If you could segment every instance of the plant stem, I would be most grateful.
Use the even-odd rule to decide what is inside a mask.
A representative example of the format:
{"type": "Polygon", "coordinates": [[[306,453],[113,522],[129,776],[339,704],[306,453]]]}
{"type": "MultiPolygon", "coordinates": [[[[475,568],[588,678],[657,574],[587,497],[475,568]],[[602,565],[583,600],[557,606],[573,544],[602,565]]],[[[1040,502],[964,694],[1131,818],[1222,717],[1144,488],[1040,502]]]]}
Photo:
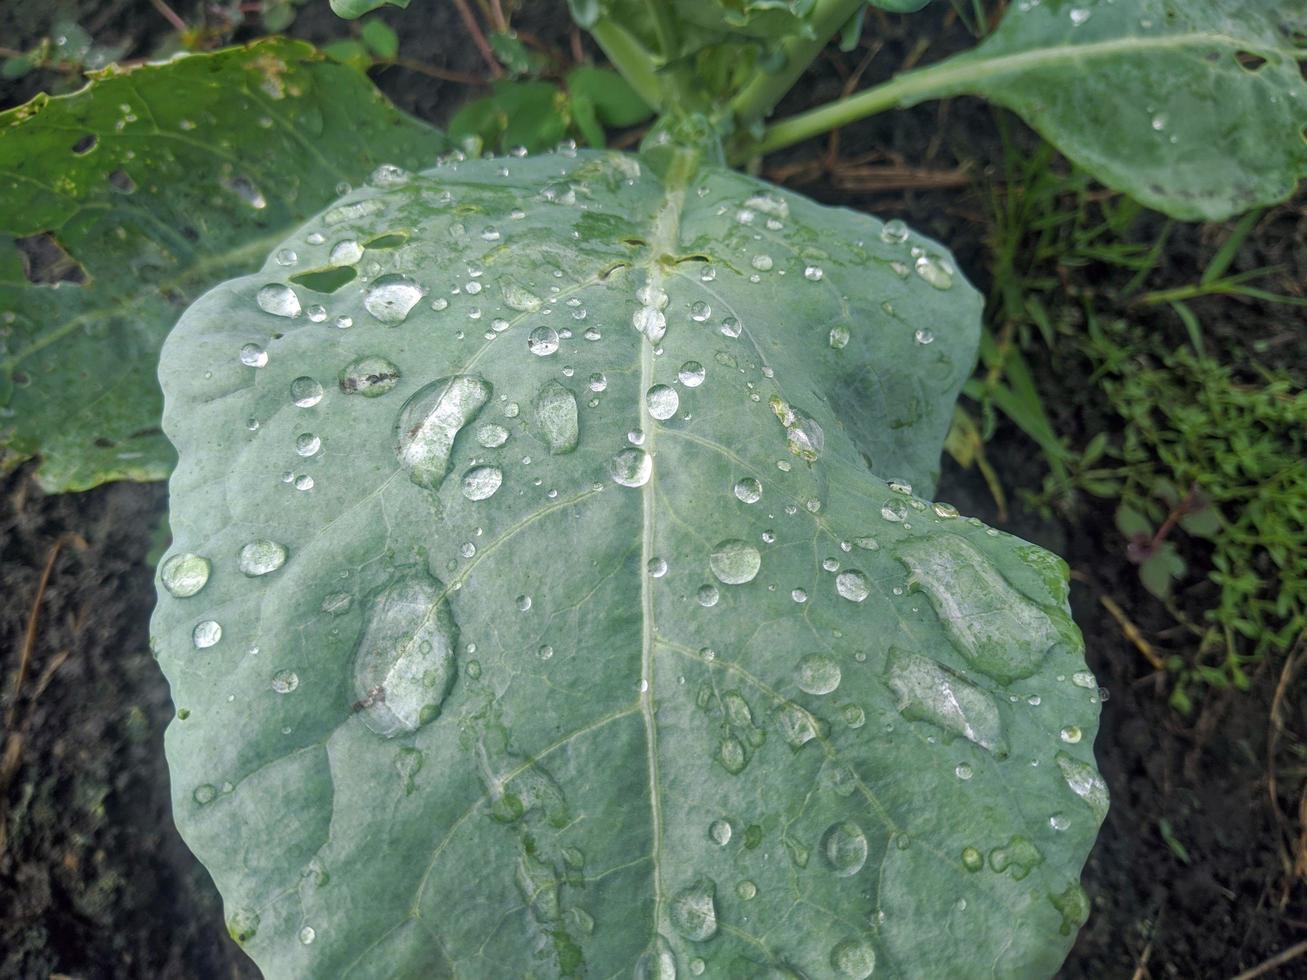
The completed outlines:
{"type": "Polygon", "coordinates": [[[601,19],[588,30],[608,59],[635,90],[650,106],[657,110],[663,106],[662,89],[654,58],[637,39],[623,28],[606,19],[601,19]]]}
{"type": "Polygon", "coordinates": [[[866,0],[819,0],[811,17],[814,36],[810,38],[790,38],[781,45],[786,64],[776,75],[762,74],[738,93],[732,101],[732,107],[737,117],[745,127],[765,117],[788,91],[830,40],[863,4],[866,0]]]}

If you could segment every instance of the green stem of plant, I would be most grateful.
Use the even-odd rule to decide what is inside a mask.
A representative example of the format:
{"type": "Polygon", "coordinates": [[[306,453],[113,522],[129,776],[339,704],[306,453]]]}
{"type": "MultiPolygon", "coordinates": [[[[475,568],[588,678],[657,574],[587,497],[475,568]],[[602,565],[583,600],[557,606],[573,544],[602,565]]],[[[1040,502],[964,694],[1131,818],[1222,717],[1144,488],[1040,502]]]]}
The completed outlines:
{"type": "Polygon", "coordinates": [[[662,86],[657,71],[655,59],[634,36],[621,27],[606,19],[601,19],[589,29],[591,34],[609,60],[646,103],[656,110],[661,110],[664,103],[662,86]]]}
{"type": "Polygon", "coordinates": [[[784,67],[775,75],[761,75],[739,92],[732,101],[732,108],[737,119],[746,127],[763,118],[790,89],[828,42],[867,0],[819,0],[810,18],[814,33],[810,39],[792,38],[783,43],[782,50],[785,60],[784,67]]]}

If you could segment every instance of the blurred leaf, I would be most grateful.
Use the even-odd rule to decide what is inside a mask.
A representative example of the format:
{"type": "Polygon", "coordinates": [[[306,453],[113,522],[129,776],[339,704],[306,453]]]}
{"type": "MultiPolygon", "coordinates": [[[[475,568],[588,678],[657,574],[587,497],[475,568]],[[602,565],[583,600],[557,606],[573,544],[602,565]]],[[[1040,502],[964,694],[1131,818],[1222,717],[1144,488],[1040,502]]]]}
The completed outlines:
{"type": "Polygon", "coordinates": [[[574,97],[582,95],[592,103],[597,120],[606,127],[623,128],[636,125],[652,117],[653,111],[620,74],[609,69],[581,65],[567,75],[567,87],[574,97]]]}
{"type": "Polygon", "coordinates": [[[397,57],[399,49],[399,39],[393,28],[380,18],[373,18],[363,23],[360,32],[361,41],[380,59],[385,60],[391,60],[397,57]]]}
{"type": "Polygon", "coordinates": [[[361,41],[353,39],[341,39],[330,43],[323,47],[322,52],[334,60],[352,67],[361,72],[365,72],[374,62],[372,54],[361,41]]]}
{"type": "Polygon", "coordinates": [[[1166,598],[1170,593],[1173,582],[1184,574],[1186,567],[1185,563],[1172,542],[1168,540],[1160,543],[1149,558],[1140,565],[1139,574],[1142,583],[1148,591],[1159,598],[1166,598]]]}
{"type": "Polygon", "coordinates": [[[355,19],[367,13],[387,5],[402,8],[407,8],[411,0],[330,0],[331,9],[339,16],[346,19],[355,19]]]}
{"type": "Polygon", "coordinates": [[[532,51],[514,34],[497,32],[489,35],[488,42],[497,58],[512,78],[537,74],[544,65],[544,58],[532,51]]]}
{"type": "Polygon", "coordinates": [[[532,153],[551,149],[566,137],[570,120],[566,95],[550,82],[505,80],[496,83],[492,95],[466,103],[455,115],[449,125],[449,136],[460,144],[469,138],[477,139],[487,149],[505,152],[515,147],[524,147],[532,153]]]}

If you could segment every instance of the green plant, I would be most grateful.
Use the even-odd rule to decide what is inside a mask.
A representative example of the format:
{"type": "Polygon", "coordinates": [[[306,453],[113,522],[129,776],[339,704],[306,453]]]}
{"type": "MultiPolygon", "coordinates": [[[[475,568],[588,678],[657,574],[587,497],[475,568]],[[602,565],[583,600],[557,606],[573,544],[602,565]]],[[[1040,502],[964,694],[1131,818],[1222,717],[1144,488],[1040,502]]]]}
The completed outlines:
{"type": "Polygon", "coordinates": [[[1092,320],[1080,347],[1121,428],[1118,437],[1102,433],[1070,462],[1070,472],[1047,480],[1044,499],[1064,498],[1075,489],[1116,502],[1116,524],[1144,586],[1166,604],[1198,641],[1195,659],[1170,656],[1167,666],[1177,675],[1170,700],[1180,710],[1189,711],[1194,685],[1248,688],[1247,669],[1271,654],[1285,655],[1307,625],[1307,587],[1301,558],[1307,550],[1307,464],[1304,460],[1307,398],[1288,378],[1258,368],[1242,378],[1213,358],[1183,347],[1172,351],[1126,322],[1092,320]],[[1172,598],[1174,588],[1202,575],[1214,587],[1196,602],[1205,608],[1201,622],[1194,622],[1172,598]],[[1184,554],[1199,556],[1193,569],[1184,554]]]}
{"type": "Polygon", "coordinates": [[[884,108],[969,92],[1012,106],[1100,178],[1180,217],[1211,217],[1288,195],[1307,159],[1296,108],[1301,27],[1265,3],[1018,6],[977,49],[784,121],[766,118],[828,40],[863,27],[862,2],[576,0],[571,9],[657,119],[639,155],[575,150],[477,160],[455,152],[421,174],[401,165],[444,140],[372,99],[351,109],[326,96],[333,66],[280,42],[102,78],[80,95],[23,108],[0,120],[0,211],[20,245],[2,271],[13,454],[43,454],[46,485],[161,473],[171,463],[162,440],[142,440],[143,461],[91,454],[83,415],[151,428],[157,407],[146,379],[95,389],[105,347],[63,341],[82,322],[143,350],[201,284],[217,283],[184,313],[163,347],[164,429],[180,454],[171,482],[173,545],[162,565],[153,640],[179,709],[167,737],[177,823],[224,892],[230,931],[270,975],[677,976],[1045,975],[1056,969],[1089,909],[1077,876],[1108,804],[1091,752],[1099,701],[1067,606],[1064,564],[931,500],[939,452],[977,347],[981,303],[940,246],[901,225],[817,204],[726,168],[884,108]],[[230,219],[218,254],[190,256],[167,232],[232,193],[259,212],[288,187],[278,219],[257,231],[230,219]],[[213,160],[175,214],[153,220],[157,162],[196,144],[213,160]],[[365,185],[331,202],[299,169],[326,165],[325,148],[341,151],[340,178],[384,155],[365,185]],[[209,115],[183,115],[174,79],[208,74],[209,115]],[[229,130],[266,119],[286,144],[256,136],[264,164],[255,170],[229,130]],[[256,273],[221,281],[250,254],[271,256],[256,273]],[[158,239],[175,271],[149,264],[158,239]],[[126,255],[146,273],[113,276],[126,255]],[[77,156],[89,128],[97,157],[77,156]],[[161,226],[133,239],[132,221],[161,226]]]}

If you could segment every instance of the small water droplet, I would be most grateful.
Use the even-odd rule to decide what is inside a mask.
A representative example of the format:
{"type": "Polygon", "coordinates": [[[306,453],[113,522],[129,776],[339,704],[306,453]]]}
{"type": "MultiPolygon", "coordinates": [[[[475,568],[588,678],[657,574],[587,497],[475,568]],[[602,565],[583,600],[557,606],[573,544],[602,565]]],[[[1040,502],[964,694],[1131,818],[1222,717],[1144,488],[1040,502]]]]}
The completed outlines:
{"type": "Polygon", "coordinates": [[[730,841],[732,837],[732,828],[730,822],[721,818],[712,822],[709,827],[709,836],[718,846],[726,846],[730,841]]]}
{"type": "Polygon", "coordinates": [[[719,602],[720,594],[716,588],[710,584],[705,584],[699,588],[696,594],[696,598],[700,605],[706,608],[710,608],[714,606],[719,602]]]}
{"type": "Polygon", "coordinates": [[[853,602],[861,603],[869,596],[869,583],[864,573],[856,569],[846,569],[838,574],[835,581],[836,591],[840,596],[853,602]]]}
{"type": "Polygon", "coordinates": [[[814,695],[825,695],[833,692],[839,687],[842,677],[841,669],[832,658],[824,654],[817,653],[805,656],[799,663],[797,668],[796,685],[805,692],[814,695]]]}
{"type": "Polygon", "coordinates": [[[498,467],[486,465],[472,468],[463,474],[461,489],[463,494],[468,500],[475,501],[485,500],[494,495],[501,485],[503,478],[502,472],[498,467]]]}
{"type": "Polygon", "coordinates": [[[397,274],[389,274],[378,277],[364,292],[364,305],[370,314],[379,321],[391,325],[397,325],[404,322],[410,312],[423,297],[425,290],[409,277],[397,274]]]}
{"type": "Polygon", "coordinates": [[[648,561],[646,566],[648,574],[654,578],[661,578],[666,575],[669,566],[666,560],[660,557],[655,556],[648,561]]]}
{"type": "Polygon", "coordinates": [[[741,501],[747,504],[757,503],[762,497],[762,485],[757,479],[750,477],[743,477],[734,484],[734,495],[741,501]]]}
{"type": "Polygon", "coordinates": [[[266,366],[268,362],[268,356],[266,350],[258,344],[252,343],[247,343],[240,348],[239,356],[242,364],[251,367],[260,368],[266,366]]]}
{"type": "Polygon", "coordinates": [[[946,290],[952,287],[952,271],[948,264],[942,260],[924,255],[916,257],[914,265],[917,275],[934,288],[941,290],[946,290]]]}
{"type": "Polygon", "coordinates": [[[533,403],[535,423],[552,456],[569,453],[576,449],[579,441],[579,422],[577,401],[573,392],[556,380],[550,380],[543,385],[533,403]]]}
{"type": "Polygon", "coordinates": [[[887,244],[901,244],[907,241],[910,233],[908,227],[902,220],[892,219],[884,224],[880,232],[880,239],[887,244]]]}
{"type": "Polygon", "coordinates": [[[627,487],[640,487],[647,483],[652,473],[653,461],[649,454],[638,448],[630,447],[617,452],[609,461],[609,473],[614,482],[627,487]]]}
{"type": "Polygon", "coordinates": [[[705,367],[699,362],[691,360],[684,363],[678,373],[678,381],[687,388],[697,388],[704,382],[706,375],[705,367]]]}
{"type": "Polygon", "coordinates": [[[199,649],[209,648],[215,645],[220,641],[222,634],[222,626],[214,620],[207,620],[199,623],[193,628],[192,637],[194,646],[199,649]]]}
{"type": "Polygon", "coordinates": [[[357,394],[370,398],[385,394],[395,387],[401,376],[399,369],[392,362],[381,356],[365,356],[351,362],[338,373],[339,389],[346,394],[357,394]]]}
{"type": "Polygon", "coordinates": [[[1062,741],[1069,744],[1075,744],[1080,742],[1082,738],[1082,731],[1077,725],[1064,726],[1060,731],[1059,735],[1062,741]]]}
{"type": "Polygon", "coordinates": [[[869,847],[868,839],[860,826],[850,819],[830,826],[822,837],[821,852],[828,866],[838,877],[851,877],[863,868],[868,857],[869,847]]]}
{"type": "Polygon", "coordinates": [[[832,951],[830,959],[832,967],[842,976],[857,980],[867,980],[874,972],[876,960],[874,948],[867,941],[856,939],[848,939],[836,945],[832,951]]]}
{"type": "Polygon", "coordinates": [[[954,772],[956,777],[961,780],[966,781],[971,779],[973,775],[973,769],[968,763],[960,763],[955,766],[954,772]]]}
{"type": "Polygon", "coordinates": [[[188,552],[171,555],[162,565],[160,576],[163,585],[172,596],[179,598],[185,598],[193,596],[203,589],[209,578],[212,563],[206,558],[188,552]]]}
{"type": "Polygon", "coordinates": [[[761,271],[768,271],[772,269],[774,264],[772,258],[766,254],[758,254],[753,257],[751,261],[751,266],[755,269],[761,271]]]}
{"type": "Polygon", "coordinates": [[[322,399],[324,392],[321,384],[311,377],[301,376],[292,381],[290,387],[290,395],[295,406],[302,408],[309,408],[318,404],[322,399]]]}
{"type": "Polygon", "coordinates": [[[668,916],[674,928],[687,939],[698,942],[706,941],[714,936],[718,929],[715,901],[715,884],[707,878],[701,878],[671,896],[668,906],[668,916]]]}
{"type": "Polygon", "coordinates": [[[280,670],[271,677],[271,688],[277,693],[282,695],[292,693],[298,688],[300,680],[297,674],[290,670],[280,670]]]}
{"type": "Polygon", "coordinates": [[[528,350],[533,354],[540,357],[553,355],[559,348],[559,334],[552,327],[544,326],[538,326],[529,333],[527,340],[528,350]]]}
{"type": "Polygon", "coordinates": [[[840,350],[845,348],[848,344],[851,338],[851,333],[848,326],[841,324],[837,324],[830,329],[829,336],[829,346],[833,349],[840,350]]]}
{"type": "Polygon", "coordinates": [[[299,941],[305,945],[309,945],[313,943],[316,938],[316,930],[311,926],[306,925],[299,931],[299,941]]]}
{"type": "Polygon", "coordinates": [[[824,278],[824,273],[821,266],[809,265],[805,267],[804,274],[805,279],[809,281],[816,282],[820,281],[824,278]]]}
{"type": "Polygon", "coordinates": [[[509,431],[503,426],[496,423],[485,423],[478,427],[476,435],[477,441],[483,448],[496,448],[505,444],[509,438],[509,431]]]}
{"type": "Polygon", "coordinates": [[[318,453],[321,448],[321,440],[316,434],[305,432],[297,436],[295,446],[297,454],[303,457],[310,457],[318,453]]]}
{"type": "Polygon", "coordinates": [[[706,322],[711,316],[711,307],[705,302],[701,301],[697,301],[690,307],[690,318],[696,322],[706,322]]]}
{"type": "Polygon", "coordinates": [[[299,317],[301,310],[301,306],[297,295],[289,286],[282,284],[268,284],[261,288],[256,296],[256,302],[262,310],[272,315],[289,318],[299,317]]]}

